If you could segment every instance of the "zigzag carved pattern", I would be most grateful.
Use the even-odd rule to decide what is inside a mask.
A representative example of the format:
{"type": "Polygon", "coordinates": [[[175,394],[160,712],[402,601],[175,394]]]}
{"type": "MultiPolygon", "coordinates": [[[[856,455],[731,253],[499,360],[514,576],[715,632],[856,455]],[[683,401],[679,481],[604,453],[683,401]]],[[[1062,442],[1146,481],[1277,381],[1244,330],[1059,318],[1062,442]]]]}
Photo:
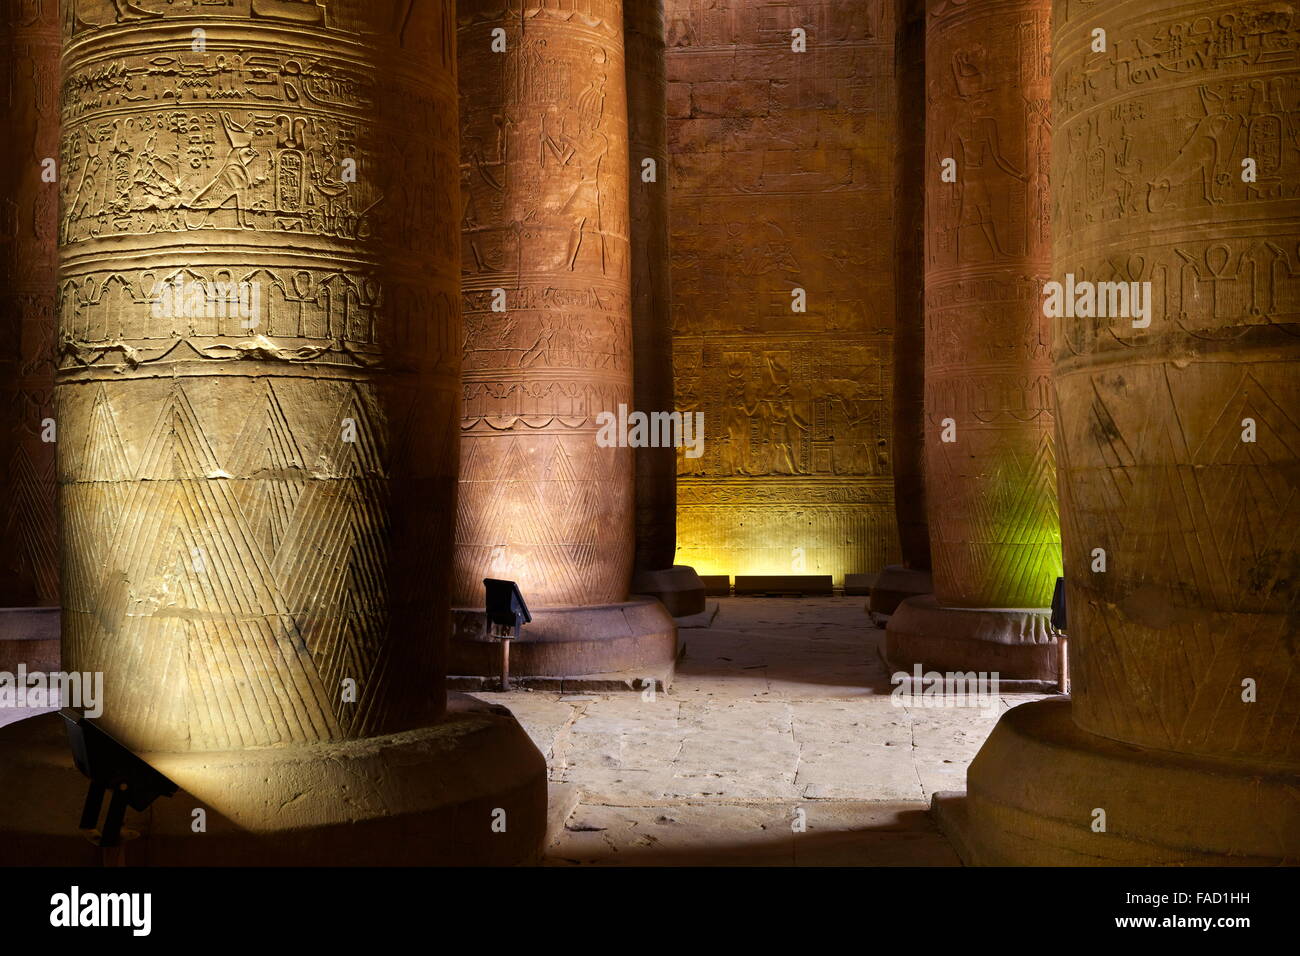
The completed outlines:
{"type": "Polygon", "coordinates": [[[517,581],[535,606],[589,605],[625,600],[633,555],[630,449],[599,448],[592,433],[578,433],[562,438],[553,434],[463,438],[456,532],[457,559],[452,603],[462,606],[482,606],[484,577],[507,577],[517,581]]]}
{"type": "Polygon", "coordinates": [[[66,654],[72,668],[105,671],[108,716],[130,713],[129,742],[143,748],[223,749],[291,742],[311,742],[358,735],[386,724],[385,695],[374,691],[394,665],[388,631],[388,486],[383,449],[375,440],[376,411],[359,388],[346,385],[340,399],[307,407],[299,400],[291,422],[276,385],[262,383],[248,408],[228,462],[220,462],[183,385],[171,386],[134,461],[108,394],[102,385],[91,404],[86,431],[64,492],[71,602],[65,611],[66,654]],[[355,705],[341,702],[341,681],[356,678],[359,692],[355,705]],[[356,442],[345,442],[339,423],[346,417],[356,421],[356,442]]]}
{"type": "Polygon", "coordinates": [[[936,476],[935,487],[944,491],[930,506],[933,567],[936,591],[940,601],[951,606],[1032,608],[1048,606],[1061,565],[1059,526],[1056,498],[1056,463],[1052,433],[1043,429],[1034,444],[1013,433],[1000,436],[990,431],[975,456],[981,465],[978,477],[958,471],[971,456],[968,446],[978,438],[939,447],[930,457],[936,476]]]}
{"type": "Polygon", "coordinates": [[[56,457],[43,447],[34,460],[26,442],[16,442],[8,464],[3,525],[0,529],[7,559],[4,572],[13,574],[29,593],[15,593],[12,599],[51,606],[58,601],[58,555],[56,503],[56,457]]]}
{"type": "Polygon", "coordinates": [[[1300,512],[1300,425],[1275,394],[1294,395],[1287,364],[1242,366],[1227,362],[1181,368],[1168,364],[1124,368],[1123,375],[1096,373],[1065,376],[1058,385],[1064,402],[1088,412],[1063,418],[1063,505],[1076,681],[1075,718],[1093,732],[1162,749],[1294,760],[1300,711],[1297,700],[1297,601],[1300,566],[1295,516],[1300,512]],[[1093,548],[1107,551],[1107,572],[1092,572],[1093,548]],[[1257,702],[1242,702],[1242,680],[1256,680],[1257,702]],[[1257,422],[1257,441],[1242,442],[1242,419],[1257,422]]]}

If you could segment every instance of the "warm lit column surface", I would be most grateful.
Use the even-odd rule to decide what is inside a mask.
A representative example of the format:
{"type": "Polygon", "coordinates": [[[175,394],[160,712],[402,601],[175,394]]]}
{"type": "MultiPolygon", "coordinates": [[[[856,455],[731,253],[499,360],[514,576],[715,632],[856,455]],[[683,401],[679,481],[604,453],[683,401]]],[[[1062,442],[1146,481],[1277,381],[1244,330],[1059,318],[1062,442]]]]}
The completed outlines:
{"type": "MultiPolygon", "coordinates": [[[[56,605],[58,601],[57,540],[55,477],[56,425],[54,421],[53,392],[55,333],[54,296],[57,283],[57,204],[59,25],[57,0],[6,4],[0,18],[0,195],[0,608],[56,605]]],[[[0,641],[6,636],[0,621],[0,641]]]]}
{"type": "Polygon", "coordinates": [[[462,127],[464,355],[460,499],[456,528],[454,603],[482,607],[484,577],[515,579],[532,607],[614,603],[626,598],[633,560],[633,449],[597,445],[597,415],[633,404],[628,203],[628,141],[622,6],[619,0],[599,0],[493,3],[469,0],[458,5],[462,127]]]}
{"type": "Polygon", "coordinates": [[[1006,712],[969,768],[966,799],[939,798],[939,818],[969,864],[1257,864],[1300,863],[1300,756],[1296,683],[1297,542],[1300,435],[1294,411],[1300,406],[1300,151],[1293,132],[1300,99],[1300,22],[1288,5],[1170,0],[1056,1],[1053,100],[1054,292],[1045,301],[1053,314],[1054,372],[1060,435],[1060,486],[1073,695],[1024,705],[1006,712]]]}
{"type": "Polygon", "coordinates": [[[63,699],[176,785],[176,794],[125,814],[122,847],[102,850],[76,824],[87,791],[59,714],[41,714],[0,727],[0,859],[22,864],[317,865],[515,864],[536,859],[543,843],[547,804],[545,759],[505,710],[444,692],[459,420],[459,164],[454,17],[450,0],[239,0],[200,6],[157,0],[65,0],[63,11],[56,407],[58,424],[64,667],[85,677],[63,699]]]}
{"type": "Polygon", "coordinates": [[[894,57],[896,87],[893,209],[894,315],[892,395],[892,455],[893,499],[902,564],[887,564],[870,584],[868,610],[874,615],[893,614],[904,599],[932,593],[930,548],[925,471],[925,317],[924,296],[925,184],[927,178],[925,144],[926,65],[925,60],[926,0],[893,0],[897,24],[894,57]]]}
{"type": "Polygon", "coordinates": [[[935,594],[941,606],[976,608],[1036,608],[1048,605],[1061,564],[1055,491],[1049,348],[1040,292],[1051,265],[1048,176],[1050,159],[1050,0],[993,0],[977,3],[930,0],[926,42],[926,320],[925,349],[929,514],[935,594]]]}
{"type": "Polygon", "coordinates": [[[1055,681],[1060,647],[1046,611],[1061,564],[1056,500],[1048,325],[1042,311],[1042,289],[1050,270],[1050,0],[991,0],[979,3],[928,0],[925,45],[925,476],[934,594],[906,598],[887,624],[886,657],[898,668],[993,672],[1003,680],[1055,681]]]}
{"type": "Polygon", "coordinates": [[[458,372],[455,66],[447,5],[434,2],[403,13],[395,3],[237,0],[222,8],[145,4],[142,12],[103,0],[76,0],[67,12],[63,53],[58,393],[66,667],[105,673],[105,725],[133,749],[175,751],[236,749],[354,738],[421,726],[442,712],[441,657],[448,610],[445,574],[455,487],[455,397],[458,372]]]}
{"type": "Polygon", "coordinates": [[[1289,8],[1246,3],[1202,3],[1195,12],[1171,0],[1130,0],[1095,10],[1077,2],[1060,4],[1054,91],[1058,114],[1055,279],[1133,284],[1150,300],[1149,314],[1061,317],[1054,336],[1056,387],[1062,414],[1062,497],[1070,634],[1074,648],[1074,720],[1087,731],[1146,747],[1300,767],[1300,699],[1295,692],[1300,506],[1300,218],[1300,149],[1295,136],[1300,97],[1300,22],[1289,8]],[[1094,28],[1107,31],[1107,52],[1092,53],[1094,28]],[[1241,700],[1247,680],[1257,687],[1254,703],[1241,700]]]}

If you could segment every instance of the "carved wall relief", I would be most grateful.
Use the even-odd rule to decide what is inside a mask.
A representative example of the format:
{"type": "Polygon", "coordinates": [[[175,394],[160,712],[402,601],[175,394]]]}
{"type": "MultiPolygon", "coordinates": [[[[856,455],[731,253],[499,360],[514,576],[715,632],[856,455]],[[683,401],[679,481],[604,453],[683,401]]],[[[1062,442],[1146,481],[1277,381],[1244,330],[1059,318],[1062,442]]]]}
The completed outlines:
{"type": "Polygon", "coordinates": [[[699,0],[668,0],[669,148],[671,157],[674,360],[679,409],[704,412],[707,438],[701,458],[678,458],[678,560],[706,573],[830,573],[839,582],[845,573],[875,571],[897,554],[891,463],[893,280],[894,3],[890,2],[783,4],[735,3],[722,7],[699,0]],[[806,311],[793,311],[795,289],[806,292],[806,311]],[[792,49],[796,28],[805,31],[806,52],[792,49]]]}
{"type": "Polygon", "coordinates": [[[0,56],[3,104],[0,109],[5,159],[0,165],[0,607],[55,605],[59,603],[55,457],[57,424],[54,420],[53,378],[56,331],[54,296],[57,268],[57,223],[59,22],[57,0],[30,0],[8,4],[0,18],[0,56]]]}

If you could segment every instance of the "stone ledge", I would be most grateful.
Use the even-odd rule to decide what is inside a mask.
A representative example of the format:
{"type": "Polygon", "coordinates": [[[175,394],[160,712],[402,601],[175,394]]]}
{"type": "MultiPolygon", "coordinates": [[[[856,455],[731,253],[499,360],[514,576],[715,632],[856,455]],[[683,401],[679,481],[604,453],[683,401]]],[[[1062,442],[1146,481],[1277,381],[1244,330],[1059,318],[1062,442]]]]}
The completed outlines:
{"type": "MultiPolygon", "coordinates": [[[[675,662],[647,671],[631,671],[565,676],[510,676],[511,691],[518,690],[561,693],[608,693],[643,692],[653,681],[656,693],[666,693],[671,687],[677,666],[675,662]]],[[[456,675],[445,678],[448,689],[475,692],[500,692],[499,676],[456,675]]],[[[512,665],[514,658],[514,647],[512,647],[512,665]]]]}
{"type": "MultiPolygon", "coordinates": [[[[656,599],[638,599],[618,604],[534,609],[532,622],[524,627],[520,638],[511,641],[510,656],[511,683],[526,686],[530,678],[550,678],[573,681],[589,676],[612,675],[638,677],[652,674],[661,678],[679,656],[677,625],[656,599]]],[[[457,677],[500,678],[500,640],[485,637],[482,609],[456,608],[452,612],[453,629],[448,654],[448,673],[457,677]]]]}
{"type": "Polygon", "coordinates": [[[832,575],[736,575],[734,586],[736,596],[784,595],[818,595],[829,596],[834,593],[832,575]]]}
{"type": "Polygon", "coordinates": [[[630,589],[633,597],[644,596],[659,600],[671,616],[675,618],[700,614],[706,610],[706,587],[693,568],[686,566],[674,566],[667,569],[655,571],[642,571],[635,574],[632,580],[630,589]]]}
{"type": "Polygon", "coordinates": [[[1050,624],[1050,609],[971,609],[940,606],[933,595],[907,598],[889,619],[884,644],[884,655],[897,670],[910,671],[918,664],[926,671],[971,671],[998,672],[1001,679],[1039,681],[1055,684],[1058,678],[1060,651],[1055,631],[1050,624]]]}
{"type": "Polygon", "coordinates": [[[19,664],[24,664],[28,671],[54,672],[60,670],[61,650],[60,623],[62,610],[58,607],[0,608],[0,671],[16,672],[19,664]]]}
{"type": "Polygon", "coordinates": [[[887,616],[892,615],[903,601],[911,597],[922,596],[934,592],[931,572],[922,570],[908,569],[900,565],[887,565],[880,573],[871,587],[867,608],[869,613],[887,616]]]}

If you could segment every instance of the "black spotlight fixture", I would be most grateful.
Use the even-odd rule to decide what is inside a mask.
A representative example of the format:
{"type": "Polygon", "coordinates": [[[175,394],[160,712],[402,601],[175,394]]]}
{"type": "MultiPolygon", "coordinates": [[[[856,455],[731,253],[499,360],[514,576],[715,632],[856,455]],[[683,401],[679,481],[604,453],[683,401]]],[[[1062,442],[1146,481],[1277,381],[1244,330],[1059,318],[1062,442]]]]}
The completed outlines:
{"type": "Polygon", "coordinates": [[[1066,595],[1063,577],[1057,577],[1052,598],[1050,624],[1059,632],[1058,639],[1058,684],[1061,694],[1068,694],[1070,690],[1068,642],[1066,635],[1067,626],[1066,595]]]}
{"type": "Polygon", "coordinates": [[[65,708],[59,712],[65,723],[76,766],[90,781],[79,825],[82,830],[96,830],[105,794],[111,790],[112,796],[100,833],[98,844],[102,847],[114,847],[120,843],[122,824],[127,806],[142,812],[159,796],[173,796],[179,787],[75,709],[65,708]]]}
{"type": "Polygon", "coordinates": [[[499,638],[502,647],[501,666],[501,691],[509,690],[509,646],[510,640],[519,638],[523,624],[531,622],[532,618],[522,594],[514,581],[487,578],[483,581],[485,588],[485,636],[499,638]]]}
{"type": "Polygon", "coordinates": [[[1066,605],[1066,599],[1063,576],[1056,579],[1051,605],[1051,623],[1054,628],[1065,632],[1067,626],[1066,605]]]}

